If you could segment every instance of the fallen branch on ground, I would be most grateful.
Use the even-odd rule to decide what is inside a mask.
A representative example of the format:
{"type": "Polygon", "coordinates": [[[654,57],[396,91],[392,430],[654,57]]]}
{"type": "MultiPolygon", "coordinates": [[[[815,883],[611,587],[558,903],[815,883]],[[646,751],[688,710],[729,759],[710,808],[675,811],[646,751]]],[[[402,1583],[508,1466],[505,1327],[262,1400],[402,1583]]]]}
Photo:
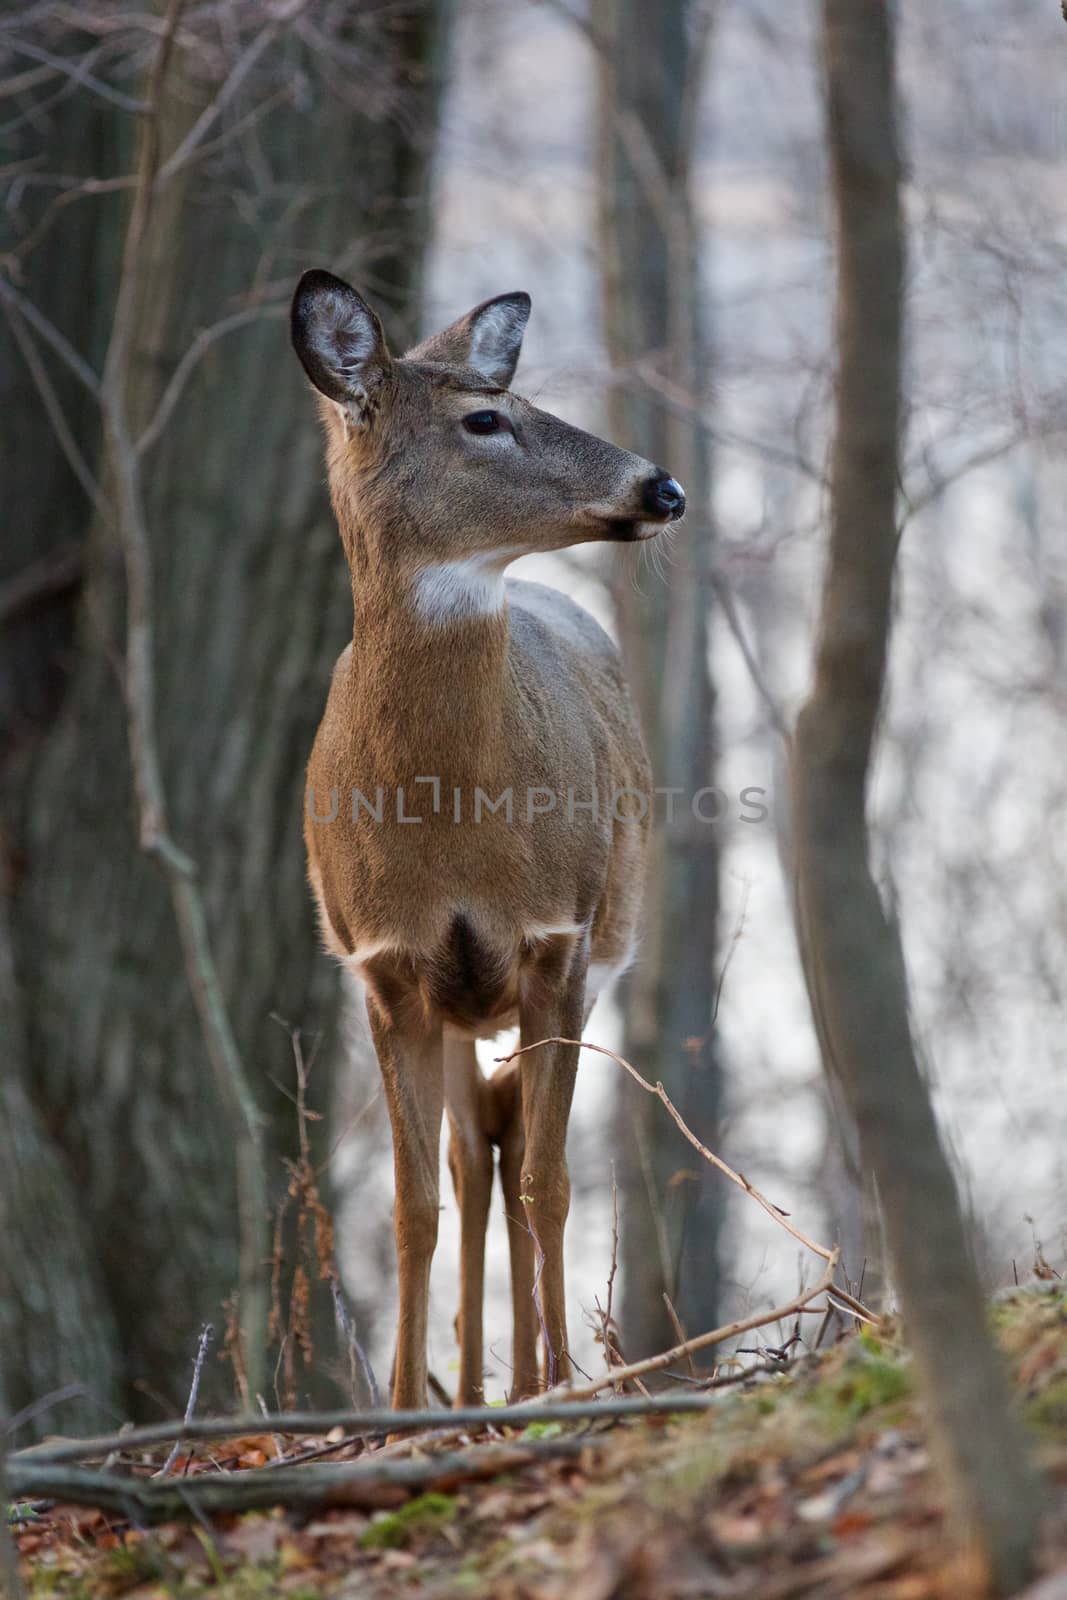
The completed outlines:
{"type": "MultiPolygon", "coordinates": [[[[322,1435],[338,1427],[373,1438],[393,1434],[526,1425],[535,1422],[615,1418],[704,1410],[714,1402],[704,1396],[689,1394],[604,1399],[589,1405],[568,1402],[565,1389],[547,1400],[535,1399],[512,1405],[394,1411],[384,1408],[362,1411],[270,1413],[211,1419],[173,1420],[79,1440],[69,1439],[28,1447],[7,1457],[9,1464],[24,1462],[56,1464],[73,1462],[118,1451],[125,1454],[172,1442],[204,1441],[268,1433],[322,1435]]],[[[780,1313],[768,1312],[765,1320],[773,1321],[780,1313]]]]}
{"type": "Polygon", "coordinates": [[[95,1507],[143,1524],[265,1509],[279,1504],[306,1511],[335,1506],[366,1510],[385,1509],[399,1505],[418,1493],[442,1492],[561,1456],[576,1455],[596,1444],[596,1435],[517,1443],[495,1443],[418,1458],[396,1459],[374,1457],[351,1463],[265,1468],[234,1473],[209,1473],[183,1478],[137,1478],[25,1458],[10,1458],[7,1465],[7,1495],[18,1498],[42,1498],[95,1507]]]}

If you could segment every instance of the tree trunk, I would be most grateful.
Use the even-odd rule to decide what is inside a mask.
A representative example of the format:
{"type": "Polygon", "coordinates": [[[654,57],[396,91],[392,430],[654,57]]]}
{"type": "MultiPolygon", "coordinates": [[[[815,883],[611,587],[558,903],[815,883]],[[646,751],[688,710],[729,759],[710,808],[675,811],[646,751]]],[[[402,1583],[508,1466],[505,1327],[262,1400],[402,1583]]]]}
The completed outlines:
{"type": "Polygon", "coordinates": [[[824,40],[834,198],[838,221],[837,418],[832,464],[830,546],[811,694],[798,719],[791,777],[801,947],[808,953],[807,978],[820,1035],[858,1128],[862,1160],[876,1182],[884,1213],[889,1260],[913,1349],[934,1441],[979,1580],[988,1572],[998,1593],[1012,1593],[1028,1573],[1034,1539],[1036,1500],[1002,1370],[986,1330],[985,1309],[955,1190],[911,1040],[902,949],[870,873],[864,792],[885,677],[896,535],[903,253],[894,111],[892,11],[879,0],[824,0],[824,40]]]}
{"type": "MultiPolygon", "coordinates": [[[[255,285],[274,309],[210,346],[145,467],[155,584],[157,707],[162,761],[175,837],[198,863],[212,939],[235,1035],[268,1121],[267,1161],[278,1196],[286,1186],[282,1158],[296,1154],[294,1109],[271,1082],[293,1083],[291,1041],[270,1014],[312,1030],[331,1028],[337,979],[320,953],[302,866],[303,769],[335,657],[350,635],[350,590],[324,488],[316,410],[288,347],[282,300],[302,266],[341,260],[394,312],[399,341],[414,330],[445,4],[422,3],[395,17],[386,36],[374,20],[352,20],[330,44],[374,59],[374,91],[347,95],[344,61],[281,27],[210,133],[227,142],[173,180],[159,200],[150,295],[139,316],[134,409],[145,422],[195,333],[247,303],[255,285]]],[[[122,691],[116,668],[122,637],[121,563],[108,528],[92,528],[76,634],[52,601],[35,610],[5,663],[9,697],[25,700],[46,666],[63,693],[32,704],[33,720],[2,772],[7,859],[16,863],[8,906],[8,995],[0,994],[14,1057],[8,1098],[42,1154],[32,1167],[62,1252],[50,1247],[33,1280],[11,1257],[0,1316],[16,1338],[0,1346],[0,1396],[11,1409],[76,1376],[129,1410],[146,1391],[180,1403],[201,1323],[218,1320],[238,1274],[234,1156],[188,987],[168,894],[158,871],[138,855],[122,691]],[[32,1367],[18,1359],[35,1329],[44,1330],[32,1367]],[[94,1337],[82,1338],[72,1308],[84,1304],[94,1337]]],[[[118,207],[98,211],[91,241],[72,237],[98,202],[71,205],[48,242],[56,289],[49,313],[71,341],[99,361],[116,270],[118,207]],[[94,302],[93,328],[83,335],[85,301],[94,302]]],[[[86,540],[90,518],[84,495],[59,472],[63,513],[57,517],[51,472],[40,496],[20,482],[21,558],[46,552],[59,537],[86,540]]],[[[164,153],[172,151],[219,88],[188,51],[176,57],[164,108],[164,153]]],[[[23,1163],[0,1171],[5,1233],[29,1242],[41,1225],[23,1163]]],[[[36,450],[54,462],[56,448],[31,377],[17,350],[4,352],[13,409],[34,418],[36,450]]],[[[111,171],[130,170],[128,118],[106,110],[111,171]]],[[[67,171],[69,129],[52,127],[49,166],[67,171]]],[[[95,461],[97,419],[77,415],[80,446],[95,461]]],[[[321,1065],[310,1086],[314,1105],[330,1104],[328,1073],[321,1065]]],[[[248,11],[237,54],[263,23],[248,11]]]]}
{"type": "MultiPolygon", "coordinates": [[[[661,1079],[691,1126],[713,1146],[721,1101],[721,1070],[712,1030],[719,857],[715,826],[694,814],[692,797],[714,783],[714,697],[708,670],[707,584],[712,542],[707,437],[698,418],[663,400],[661,380],[693,397],[706,390],[708,361],[699,313],[698,238],[689,190],[691,146],[704,52],[697,8],[683,0],[597,0],[592,12],[599,63],[601,252],[607,345],[616,375],[609,407],[611,436],[674,472],[687,490],[689,510],[677,542],[682,573],[646,573],[637,593],[627,573],[612,591],[628,670],[639,701],[657,785],[679,792],[659,796],[641,952],[625,992],[626,1054],[652,1079],[661,1079]],[[633,375],[638,360],[645,362],[650,382],[633,375]]],[[[621,1202],[622,1324],[625,1353],[635,1359],[677,1342],[664,1293],[689,1334],[716,1323],[721,1188],[708,1170],[690,1161],[684,1144],[657,1104],[620,1083],[617,1117],[621,1202]]],[[[700,804],[711,817],[715,803],[707,795],[700,804]]]]}

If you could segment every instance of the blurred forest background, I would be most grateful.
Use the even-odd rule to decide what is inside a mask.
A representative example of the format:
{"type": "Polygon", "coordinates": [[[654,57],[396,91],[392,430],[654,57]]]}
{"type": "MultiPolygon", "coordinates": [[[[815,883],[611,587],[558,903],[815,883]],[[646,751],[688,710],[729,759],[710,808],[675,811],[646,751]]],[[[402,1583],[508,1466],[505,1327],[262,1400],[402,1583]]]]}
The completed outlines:
{"type": "MultiPolygon", "coordinates": [[[[364,1397],[368,1377],[349,1362],[353,1327],[384,1387],[394,1322],[389,1133],[358,1005],[320,949],[302,869],[303,770],[333,661],[350,631],[349,581],[326,498],[316,411],[288,344],[285,315],[298,272],[322,264],[352,279],[384,312],[398,349],[490,294],[525,287],[535,304],[517,389],[663,463],[689,490],[691,512],[671,544],[527,563],[584,601],[622,640],[662,787],[723,792],[719,823],[660,815],[646,939],[636,968],[587,1029],[665,1084],[699,1136],[815,1232],[840,1238],[847,1275],[876,1303],[884,1271],[880,1229],[847,1116],[827,1090],[793,936],[781,736],[806,688],[825,514],[832,372],[832,250],[815,10],[750,0],[279,1],[193,0],[181,10],[158,100],[160,144],[149,185],[138,182],[137,129],[167,12],[6,1],[0,6],[0,1028],[0,1413],[78,1382],[62,1421],[181,1410],[202,1324],[229,1325],[238,1381],[274,1400],[364,1397]],[[236,1327],[250,1310],[247,1211],[263,1187],[279,1223],[257,1259],[272,1258],[276,1307],[270,1368],[242,1374],[236,1327]],[[312,1175],[337,1221],[338,1281],[297,1219],[313,1210],[312,1175]],[[145,617],[152,629],[154,730],[143,712],[145,617]],[[151,228],[130,234],[130,205],[151,190],[151,228]],[[293,1029],[313,1119],[298,1115],[293,1029]],[[166,821],[151,810],[156,754],[166,821]],[[738,798],[764,790],[762,823],[738,798]]],[[[1067,946],[1067,555],[1061,307],[1067,252],[1063,20],[1054,4],[900,0],[898,72],[906,146],[907,346],[897,632],[872,801],[878,882],[901,927],[917,1040],[991,1287],[1067,1261],[1062,1072],[1067,946]]],[[[674,1125],[604,1057],[583,1057],[571,1135],[570,1302],[580,1364],[603,1364],[594,1333],[612,1259],[615,1182],[620,1223],[619,1332],[631,1358],[792,1291],[798,1262],[690,1156],[674,1125]]],[[[456,1271],[448,1193],[431,1306],[431,1366],[449,1388],[456,1271]]],[[[490,1397],[508,1383],[504,1222],[494,1216],[489,1269],[490,1397]]],[[[233,1393],[234,1371],[213,1362],[213,1398],[233,1393]]]]}

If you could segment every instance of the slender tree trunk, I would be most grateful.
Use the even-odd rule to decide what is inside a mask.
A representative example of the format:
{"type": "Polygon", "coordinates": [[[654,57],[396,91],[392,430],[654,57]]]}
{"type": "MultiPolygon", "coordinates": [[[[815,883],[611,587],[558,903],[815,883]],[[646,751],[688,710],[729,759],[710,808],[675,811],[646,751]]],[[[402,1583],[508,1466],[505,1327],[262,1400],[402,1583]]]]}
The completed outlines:
{"type": "MultiPolygon", "coordinates": [[[[714,783],[714,698],[708,670],[707,588],[700,576],[711,564],[708,440],[698,421],[664,402],[656,386],[661,379],[692,396],[706,391],[708,359],[700,315],[699,242],[689,189],[691,151],[705,40],[694,29],[700,9],[684,0],[597,0],[592,12],[599,65],[601,250],[607,344],[616,374],[609,407],[611,435],[674,472],[688,491],[689,512],[677,540],[685,575],[645,573],[637,591],[626,577],[615,585],[614,600],[630,677],[637,691],[658,785],[679,793],[659,797],[641,955],[626,989],[626,1052],[650,1078],[660,1078],[704,1141],[714,1144],[721,1097],[721,1071],[711,1023],[718,910],[718,850],[715,826],[694,817],[691,797],[714,783]],[[633,373],[637,361],[645,363],[650,383],[633,373]]],[[[622,1198],[623,1338],[628,1356],[638,1357],[677,1342],[664,1293],[691,1334],[715,1324],[718,1289],[717,1245],[723,1198],[712,1174],[696,1168],[659,1106],[621,1084],[617,1115],[620,1189],[622,1198]]]]}
{"type": "Polygon", "coordinates": [[[792,772],[798,913],[812,1002],[828,1054],[858,1128],[862,1158],[876,1182],[884,1213],[889,1259],[911,1341],[935,1444],[963,1534],[977,1560],[976,1575],[989,1574],[997,1593],[1008,1594],[1024,1581],[1031,1562],[1037,1502],[1002,1369],[986,1329],[985,1310],[957,1195],[919,1068],[909,1026],[906,974],[895,927],[886,914],[870,872],[865,790],[886,668],[896,533],[903,245],[894,110],[892,10],[879,0],[824,0],[824,41],[834,199],[838,222],[837,419],[832,465],[830,546],[811,694],[798,719],[792,772]]]}
{"type": "MultiPolygon", "coordinates": [[[[121,679],[124,604],[120,560],[109,528],[91,525],[82,491],[65,482],[61,528],[85,550],[86,579],[74,632],[54,601],[34,609],[0,680],[23,706],[46,661],[59,690],[31,706],[1,777],[9,885],[6,946],[10,981],[0,998],[15,1064],[9,1099],[41,1155],[31,1164],[38,1190],[48,1184],[51,1227],[69,1243],[40,1262],[32,1279],[9,1253],[0,1320],[15,1336],[0,1346],[1,1402],[12,1408],[75,1376],[130,1409],[145,1390],[180,1402],[201,1323],[215,1320],[238,1278],[234,1156],[188,986],[168,893],[157,869],[138,855],[121,679]],[[94,1337],[81,1338],[71,1307],[83,1307],[94,1337]],[[19,1356],[43,1329],[32,1365],[19,1356]]],[[[267,1162],[278,1195],[297,1142],[293,1107],[272,1082],[292,1083],[291,1042],[271,1013],[314,1031],[332,1026],[337,980],[320,952],[302,869],[303,770],[334,658],[350,633],[350,590],[325,495],[315,411],[289,349],[283,315],[266,315],[211,345],[144,468],[155,590],[157,716],[172,830],[198,864],[215,952],[235,1035],[268,1121],[267,1162]]],[[[305,264],[341,261],[395,311],[397,339],[413,331],[427,218],[426,195],[446,5],[426,2],[396,15],[387,38],[357,19],[347,45],[375,48],[375,95],[346,95],[336,71],[283,29],[211,132],[228,141],[161,191],[147,296],[139,311],[132,411],[144,423],[196,332],[244,304],[254,283],[283,290],[305,264]],[[231,131],[273,95],[247,131],[231,131]]],[[[120,212],[102,209],[88,249],[64,249],[66,218],[48,245],[58,282],[49,314],[73,343],[99,362],[114,280],[120,212]],[[95,282],[94,326],[82,344],[86,279],[95,282]]],[[[197,61],[177,59],[165,113],[164,150],[173,149],[215,92],[197,61]]],[[[5,1231],[28,1244],[40,1224],[32,1187],[4,1162],[0,1175],[5,1231]]],[[[20,483],[25,555],[49,549],[56,499],[45,472],[43,495],[20,483]]],[[[15,349],[1,363],[47,459],[54,446],[33,380],[15,349]]],[[[123,114],[108,110],[112,170],[129,171],[131,144],[123,114]]],[[[315,1105],[331,1102],[326,1051],[311,1082],[315,1105]]],[[[77,437],[95,464],[97,419],[86,416],[77,437]]],[[[68,131],[57,124],[50,164],[63,171],[68,131]]],[[[81,227],[97,202],[84,199],[68,213],[81,227]]]]}

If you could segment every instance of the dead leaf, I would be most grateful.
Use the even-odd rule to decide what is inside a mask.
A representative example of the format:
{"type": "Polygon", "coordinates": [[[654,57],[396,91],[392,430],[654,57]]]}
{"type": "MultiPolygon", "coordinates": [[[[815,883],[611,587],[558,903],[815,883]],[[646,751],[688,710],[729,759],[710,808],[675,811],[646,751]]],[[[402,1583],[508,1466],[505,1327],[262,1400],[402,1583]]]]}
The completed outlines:
{"type": "Polygon", "coordinates": [[[405,1570],[409,1569],[417,1564],[417,1558],[412,1552],[401,1550],[387,1550],[383,1555],[379,1564],[383,1567],[390,1570],[405,1570]]]}
{"type": "Polygon", "coordinates": [[[839,1538],[848,1538],[857,1534],[866,1532],[872,1526],[872,1518],[868,1513],[855,1509],[842,1512],[834,1521],[832,1526],[835,1536],[839,1538]]]}
{"type": "Polygon", "coordinates": [[[346,1512],[327,1518],[321,1518],[310,1523],[301,1530],[304,1538],[322,1540],[334,1538],[341,1539],[358,1539],[365,1531],[370,1521],[366,1515],[356,1512],[346,1512]]]}
{"type": "Polygon", "coordinates": [[[263,1517],[247,1517],[221,1539],[225,1550],[239,1555],[251,1563],[266,1563],[274,1558],[280,1543],[286,1532],[285,1525],[280,1519],[263,1517]]]}
{"type": "Polygon", "coordinates": [[[814,1484],[838,1479],[858,1470],[862,1459],[859,1450],[851,1449],[829,1457],[816,1463],[802,1474],[800,1481],[806,1484],[814,1484]]]}
{"type": "Polygon", "coordinates": [[[758,1515],[726,1512],[712,1513],[707,1520],[709,1528],[718,1542],[725,1546],[750,1546],[762,1543],[767,1536],[763,1521],[758,1515]]]}

